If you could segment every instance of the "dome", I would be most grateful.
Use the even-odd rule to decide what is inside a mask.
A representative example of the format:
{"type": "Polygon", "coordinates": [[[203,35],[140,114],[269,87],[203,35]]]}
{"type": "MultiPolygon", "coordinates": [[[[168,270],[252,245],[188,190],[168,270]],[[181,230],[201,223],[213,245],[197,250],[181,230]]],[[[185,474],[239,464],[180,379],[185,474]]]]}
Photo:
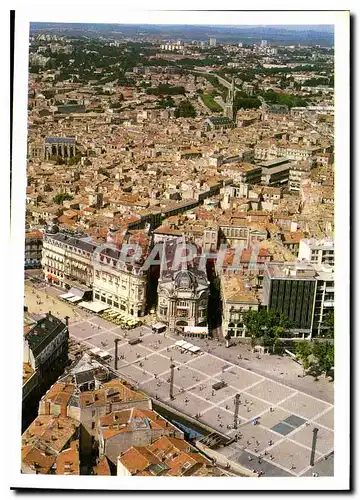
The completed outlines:
{"type": "Polygon", "coordinates": [[[55,234],[59,232],[59,228],[56,224],[52,224],[47,227],[47,232],[50,234],[55,234]]]}
{"type": "Polygon", "coordinates": [[[179,271],[175,277],[175,286],[176,288],[187,289],[192,289],[197,287],[197,281],[194,275],[194,274],[187,270],[181,270],[183,271],[179,271]]]}

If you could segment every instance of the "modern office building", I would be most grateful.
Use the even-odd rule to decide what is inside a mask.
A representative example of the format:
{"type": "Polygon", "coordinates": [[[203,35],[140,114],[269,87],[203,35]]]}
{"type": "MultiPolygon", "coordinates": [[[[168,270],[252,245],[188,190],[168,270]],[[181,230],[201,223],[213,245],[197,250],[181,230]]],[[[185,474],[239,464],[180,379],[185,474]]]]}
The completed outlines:
{"type": "Polygon", "coordinates": [[[326,315],[334,311],[335,295],[335,276],[334,267],[322,264],[314,266],[317,270],[316,282],[317,282],[313,323],[313,335],[320,337],[327,334],[326,329],[326,315]]]}
{"type": "Polygon", "coordinates": [[[270,310],[275,310],[284,314],[289,320],[291,324],[291,329],[295,335],[311,336],[313,320],[316,289],[317,284],[316,275],[316,271],[311,264],[295,262],[293,263],[284,263],[266,262],[263,283],[263,304],[270,310]]]}
{"type": "Polygon", "coordinates": [[[217,43],[217,42],[216,38],[212,37],[211,37],[209,41],[210,48],[211,47],[216,47],[217,43]]]}

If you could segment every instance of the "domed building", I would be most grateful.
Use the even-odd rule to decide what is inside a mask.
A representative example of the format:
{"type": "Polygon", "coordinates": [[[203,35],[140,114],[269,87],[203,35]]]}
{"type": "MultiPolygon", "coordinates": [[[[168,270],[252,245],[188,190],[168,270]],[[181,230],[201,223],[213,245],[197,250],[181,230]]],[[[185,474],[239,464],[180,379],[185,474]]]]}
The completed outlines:
{"type": "Polygon", "coordinates": [[[179,270],[167,270],[161,271],[158,284],[158,299],[157,316],[160,321],[168,325],[170,332],[179,329],[183,330],[185,326],[207,326],[207,313],[209,290],[209,283],[207,279],[206,272],[201,270],[196,267],[188,267],[183,265],[179,270]]]}

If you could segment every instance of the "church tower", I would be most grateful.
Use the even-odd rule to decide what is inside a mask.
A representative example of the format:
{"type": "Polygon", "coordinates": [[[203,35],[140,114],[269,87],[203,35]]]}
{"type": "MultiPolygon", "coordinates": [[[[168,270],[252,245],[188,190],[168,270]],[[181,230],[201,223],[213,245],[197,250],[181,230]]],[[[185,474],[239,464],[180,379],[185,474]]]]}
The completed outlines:
{"type": "Polygon", "coordinates": [[[225,116],[229,117],[231,120],[235,121],[236,116],[235,97],[235,87],[234,78],[232,78],[231,86],[229,89],[225,107],[224,112],[225,110],[225,116]]]}

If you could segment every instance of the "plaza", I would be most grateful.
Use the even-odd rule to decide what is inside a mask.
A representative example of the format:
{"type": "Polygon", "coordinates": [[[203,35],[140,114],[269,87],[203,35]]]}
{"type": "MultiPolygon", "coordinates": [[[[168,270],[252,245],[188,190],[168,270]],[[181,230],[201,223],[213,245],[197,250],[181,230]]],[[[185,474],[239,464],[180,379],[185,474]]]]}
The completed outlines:
{"type": "MultiPolygon", "coordinates": [[[[62,317],[69,316],[69,333],[74,340],[92,348],[98,347],[109,352],[112,357],[110,364],[114,367],[115,339],[118,339],[118,374],[151,396],[186,415],[193,417],[215,430],[232,438],[237,435],[238,439],[229,446],[217,450],[229,458],[251,469],[262,470],[264,475],[277,476],[299,476],[308,474],[314,426],[319,429],[315,456],[315,465],[325,459],[333,450],[333,407],[331,403],[298,390],[283,383],[240,366],[244,361],[232,353],[230,349],[226,350],[227,359],[222,358],[223,347],[212,343],[211,352],[189,353],[174,344],[180,337],[154,333],[150,327],[144,326],[126,330],[99,317],[70,306],[57,298],[55,289],[36,290],[34,295],[30,286],[25,289],[27,303],[30,312],[41,312],[32,310],[41,308],[46,311],[44,304],[37,304],[36,293],[62,317]],[[174,363],[174,399],[170,399],[170,363],[174,363]],[[235,397],[238,393],[239,403],[236,429],[234,429],[235,397]],[[141,342],[135,345],[128,344],[131,338],[140,338],[141,342]],[[223,387],[217,390],[212,387],[219,382],[224,382],[223,387]]],[[[266,363],[280,363],[277,357],[267,356],[266,363]]],[[[298,365],[293,362],[287,366],[297,369],[298,365]]]]}

